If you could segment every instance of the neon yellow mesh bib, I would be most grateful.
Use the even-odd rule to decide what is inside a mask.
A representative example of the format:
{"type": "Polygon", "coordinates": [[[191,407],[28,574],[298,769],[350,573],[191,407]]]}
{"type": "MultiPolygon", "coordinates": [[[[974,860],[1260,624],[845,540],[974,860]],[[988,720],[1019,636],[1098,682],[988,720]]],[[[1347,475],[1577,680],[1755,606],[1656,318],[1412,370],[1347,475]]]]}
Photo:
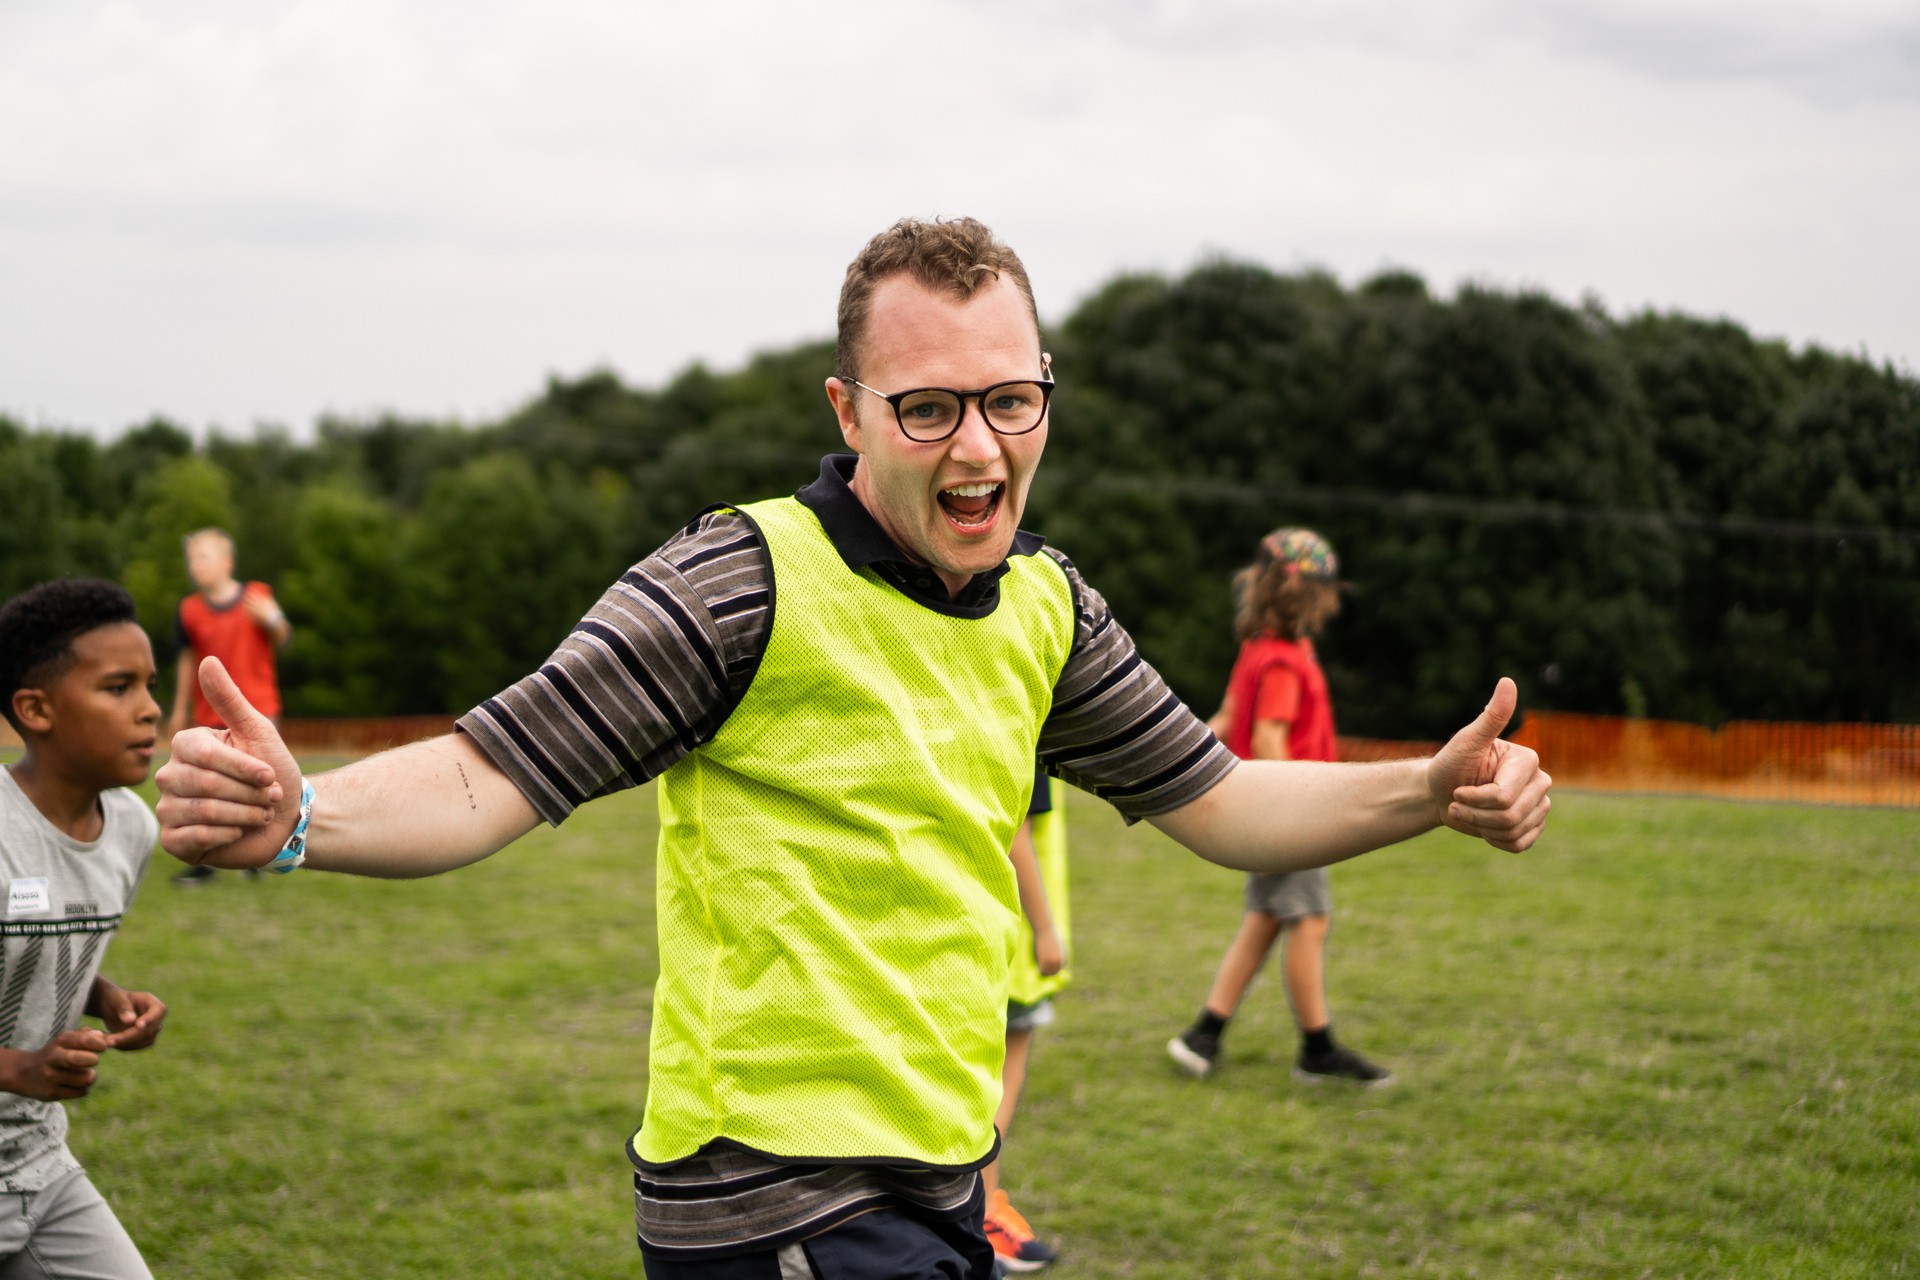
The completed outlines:
{"type": "Polygon", "coordinates": [[[655,992],[646,1114],[633,1146],[642,1161],[666,1164],[718,1137],[789,1158],[907,1160],[936,1165],[970,1165],[991,1150],[1018,896],[1006,849],[1025,814],[1037,737],[1073,639],[1072,593],[1058,565],[1041,555],[1011,557],[996,610],[984,619],[949,618],[912,602],[871,573],[849,570],[811,512],[791,498],[739,508],[759,526],[774,566],[774,613],[767,651],[747,693],[717,735],[661,776],[658,892],[661,972],[655,992]]]}
{"type": "Polygon", "coordinates": [[[1010,998],[1024,1004],[1033,1004],[1061,990],[1070,981],[1070,920],[1065,812],[1063,808],[1066,786],[1059,779],[1048,779],[1052,809],[1032,816],[1032,835],[1037,862],[1054,925],[1069,958],[1069,964],[1052,976],[1041,975],[1035,958],[1033,932],[1023,913],[1017,921],[1018,936],[1010,977],[1010,998]]]}

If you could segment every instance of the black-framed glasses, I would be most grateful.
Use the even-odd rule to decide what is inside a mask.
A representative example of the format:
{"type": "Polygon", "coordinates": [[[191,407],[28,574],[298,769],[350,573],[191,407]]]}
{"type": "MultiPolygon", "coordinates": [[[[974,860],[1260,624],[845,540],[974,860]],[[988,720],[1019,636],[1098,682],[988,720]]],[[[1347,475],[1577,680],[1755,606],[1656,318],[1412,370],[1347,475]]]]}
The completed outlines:
{"type": "MultiPolygon", "coordinates": [[[[981,415],[991,429],[1002,435],[1021,435],[1035,430],[1045,419],[1055,382],[1050,376],[1041,379],[1006,381],[978,390],[927,387],[887,394],[849,377],[844,380],[888,402],[904,435],[917,442],[939,442],[955,433],[963,419],[967,400],[977,400],[981,415]]],[[[1043,372],[1050,373],[1050,364],[1043,363],[1043,372]]]]}

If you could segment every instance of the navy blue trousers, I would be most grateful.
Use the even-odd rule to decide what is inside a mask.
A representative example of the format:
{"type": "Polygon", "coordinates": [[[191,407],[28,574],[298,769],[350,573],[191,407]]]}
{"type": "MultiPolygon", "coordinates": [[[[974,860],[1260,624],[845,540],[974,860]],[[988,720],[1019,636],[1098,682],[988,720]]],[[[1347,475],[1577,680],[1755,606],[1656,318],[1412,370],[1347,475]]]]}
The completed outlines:
{"type": "Polygon", "coordinates": [[[955,1221],[917,1215],[910,1210],[890,1207],[866,1212],[820,1235],[779,1249],[719,1259],[682,1261],[644,1256],[646,1280],[992,1280],[995,1257],[983,1231],[979,1209],[955,1221]]]}

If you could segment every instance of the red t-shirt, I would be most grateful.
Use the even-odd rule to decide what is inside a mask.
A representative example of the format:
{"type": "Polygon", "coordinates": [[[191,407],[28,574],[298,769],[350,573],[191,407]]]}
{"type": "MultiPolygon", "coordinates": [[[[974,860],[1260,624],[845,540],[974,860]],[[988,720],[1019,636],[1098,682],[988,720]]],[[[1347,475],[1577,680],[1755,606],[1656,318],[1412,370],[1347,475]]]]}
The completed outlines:
{"type": "MultiPolygon", "coordinates": [[[[212,656],[220,659],[239,688],[256,709],[270,717],[278,717],[281,711],[273,637],[254,620],[241,603],[249,594],[272,600],[272,590],[264,583],[248,582],[229,604],[215,606],[198,592],[185,598],[178,609],[176,640],[182,649],[191,648],[197,659],[212,656]]],[[[225,725],[206,701],[195,679],[192,691],[192,718],[195,725],[224,729],[225,725]]]]}
{"type": "Polygon", "coordinates": [[[1336,736],[1329,692],[1310,639],[1291,641],[1263,635],[1244,641],[1229,681],[1228,700],[1233,713],[1226,744],[1240,759],[1252,758],[1252,730],[1256,720],[1275,720],[1288,722],[1288,752],[1291,759],[1329,761],[1337,760],[1336,736]]]}

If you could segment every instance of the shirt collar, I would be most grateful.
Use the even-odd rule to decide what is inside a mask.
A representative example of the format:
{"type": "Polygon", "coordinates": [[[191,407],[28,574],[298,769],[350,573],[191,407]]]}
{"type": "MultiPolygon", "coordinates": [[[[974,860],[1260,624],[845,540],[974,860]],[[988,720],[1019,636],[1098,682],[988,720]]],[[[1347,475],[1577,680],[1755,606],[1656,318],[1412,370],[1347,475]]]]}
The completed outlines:
{"type": "MultiPolygon", "coordinates": [[[[819,476],[796,493],[796,498],[813,512],[843,561],[855,572],[868,567],[889,570],[882,575],[905,593],[930,603],[949,603],[945,588],[930,571],[913,564],[882,528],[849,486],[859,457],[853,454],[831,454],[822,458],[819,476]],[[932,581],[933,591],[915,590],[923,578],[932,581]]],[[[963,606],[981,604],[997,597],[997,583],[1010,567],[1005,560],[993,568],[977,575],[951,604],[963,606]]],[[[1015,532],[1009,555],[1025,556],[1036,554],[1046,541],[1041,536],[1022,530],[1015,532]]]]}

